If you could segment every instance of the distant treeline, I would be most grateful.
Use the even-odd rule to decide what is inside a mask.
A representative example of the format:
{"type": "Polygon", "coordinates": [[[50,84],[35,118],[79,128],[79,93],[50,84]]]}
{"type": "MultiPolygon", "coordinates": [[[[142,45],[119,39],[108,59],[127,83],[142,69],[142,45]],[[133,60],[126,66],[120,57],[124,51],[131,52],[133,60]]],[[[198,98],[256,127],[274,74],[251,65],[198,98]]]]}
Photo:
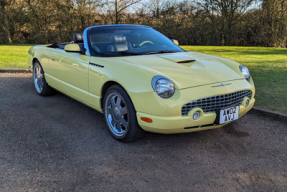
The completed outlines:
{"type": "Polygon", "coordinates": [[[167,0],[0,0],[0,44],[17,43],[31,43],[36,44],[71,41],[73,32],[82,32],[87,26],[118,23],[150,25],[170,38],[176,39],[183,45],[225,45],[256,46],[287,47],[287,0],[265,0],[261,1],[253,0],[196,0],[192,1],[188,0],[183,1],[167,0]]]}

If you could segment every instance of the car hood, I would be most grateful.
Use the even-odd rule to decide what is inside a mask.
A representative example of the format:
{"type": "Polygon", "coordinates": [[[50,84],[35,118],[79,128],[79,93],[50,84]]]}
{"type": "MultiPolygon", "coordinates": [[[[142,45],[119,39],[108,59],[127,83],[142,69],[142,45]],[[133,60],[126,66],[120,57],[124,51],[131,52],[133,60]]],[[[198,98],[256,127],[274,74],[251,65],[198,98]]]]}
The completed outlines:
{"type": "Polygon", "coordinates": [[[119,59],[125,62],[132,63],[136,65],[140,65],[142,68],[146,68],[155,74],[162,75],[172,80],[176,85],[178,89],[183,89],[185,88],[203,85],[222,82],[227,81],[244,78],[237,72],[224,63],[231,62],[238,66],[239,64],[228,60],[207,55],[193,52],[183,52],[181,53],[155,54],[151,55],[139,56],[117,57],[117,61],[119,59]]]}

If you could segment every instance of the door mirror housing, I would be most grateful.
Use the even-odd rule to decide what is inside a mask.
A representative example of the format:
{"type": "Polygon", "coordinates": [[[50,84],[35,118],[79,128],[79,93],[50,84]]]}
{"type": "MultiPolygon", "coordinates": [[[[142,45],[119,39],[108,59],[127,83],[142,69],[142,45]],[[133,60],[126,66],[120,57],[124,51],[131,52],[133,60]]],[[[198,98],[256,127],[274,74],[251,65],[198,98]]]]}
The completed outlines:
{"type": "Polygon", "coordinates": [[[81,51],[81,50],[78,44],[72,43],[70,44],[65,45],[64,50],[67,52],[76,52],[80,53],[81,51]]]}
{"type": "Polygon", "coordinates": [[[171,39],[175,45],[176,44],[178,46],[179,46],[179,42],[177,40],[173,39],[171,39]]]}

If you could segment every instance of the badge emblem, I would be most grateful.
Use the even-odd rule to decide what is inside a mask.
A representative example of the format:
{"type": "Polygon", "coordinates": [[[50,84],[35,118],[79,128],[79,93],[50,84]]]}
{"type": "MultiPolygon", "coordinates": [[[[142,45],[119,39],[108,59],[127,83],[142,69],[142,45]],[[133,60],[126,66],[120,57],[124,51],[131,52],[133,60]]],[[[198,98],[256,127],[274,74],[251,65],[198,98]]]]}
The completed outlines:
{"type": "Polygon", "coordinates": [[[229,85],[232,83],[225,83],[227,84],[223,84],[212,86],[213,87],[217,87],[229,85]]]}

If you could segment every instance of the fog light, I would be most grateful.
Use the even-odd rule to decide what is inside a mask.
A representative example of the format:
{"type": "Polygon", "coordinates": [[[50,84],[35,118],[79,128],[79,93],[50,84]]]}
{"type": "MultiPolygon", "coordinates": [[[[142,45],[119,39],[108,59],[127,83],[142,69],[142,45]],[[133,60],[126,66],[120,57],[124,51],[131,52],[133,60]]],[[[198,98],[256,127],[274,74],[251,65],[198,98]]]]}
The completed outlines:
{"type": "Polygon", "coordinates": [[[200,114],[199,110],[198,112],[197,110],[193,115],[193,119],[196,120],[199,118],[200,114]]]}
{"type": "Polygon", "coordinates": [[[249,100],[246,100],[245,107],[246,108],[247,108],[249,104],[249,100]]]}

